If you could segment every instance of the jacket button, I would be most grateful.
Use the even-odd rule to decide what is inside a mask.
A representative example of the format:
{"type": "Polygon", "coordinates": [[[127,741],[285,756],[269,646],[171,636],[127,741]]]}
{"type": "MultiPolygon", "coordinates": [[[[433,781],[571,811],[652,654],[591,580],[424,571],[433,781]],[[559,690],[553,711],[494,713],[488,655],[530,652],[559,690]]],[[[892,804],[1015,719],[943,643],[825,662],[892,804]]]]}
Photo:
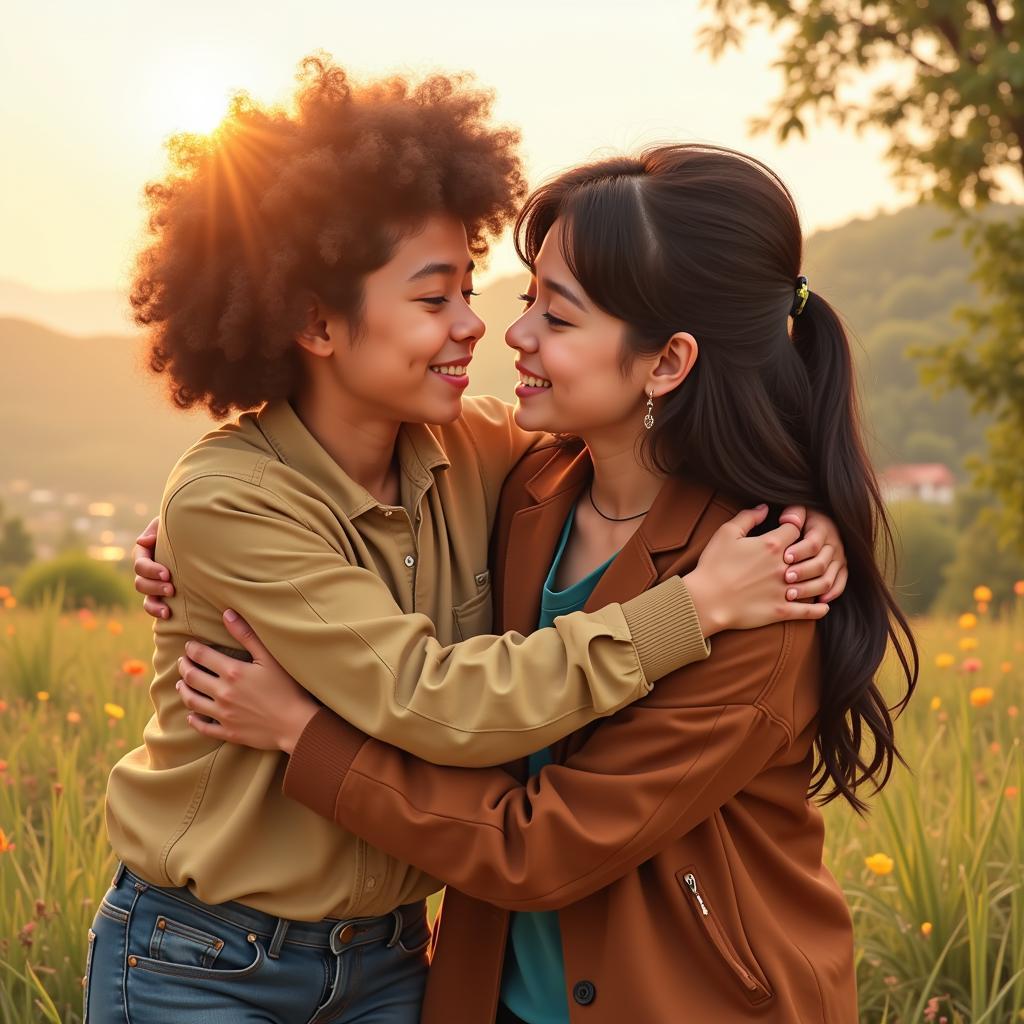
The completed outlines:
{"type": "Polygon", "coordinates": [[[592,982],[587,980],[583,980],[576,983],[573,987],[573,996],[574,1000],[577,1004],[585,1006],[590,1004],[596,999],[596,988],[592,982]]]}

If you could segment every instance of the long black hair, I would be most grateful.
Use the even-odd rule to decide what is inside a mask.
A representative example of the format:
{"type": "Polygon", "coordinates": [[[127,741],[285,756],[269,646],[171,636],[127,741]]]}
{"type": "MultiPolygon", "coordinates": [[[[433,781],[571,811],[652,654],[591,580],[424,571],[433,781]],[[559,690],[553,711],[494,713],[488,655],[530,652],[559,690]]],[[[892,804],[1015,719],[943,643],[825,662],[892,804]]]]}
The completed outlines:
{"type": "Polygon", "coordinates": [[[900,754],[894,740],[892,712],[902,711],[916,686],[920,659],[911,629],[886,582],[886,568],[894,562],[891,526],[861,436],[850,345],[839,315],[815,290],[795,317],[803,240],[796,203],[780,178],[760,161],[730,150],[697,143],[654,147],[634,157],[613,158],[570,170],[530,195],[515,225],[519,257],[531,268],[548,231],[558,221],[562,251],[576,279],[597,305],[627,325],[623,367],[637,356],[657,354],[675,332],[687,331],[697,339],[700,356],[684,383],[660,400],[656,425],[646,440],[646,455],[661,472],[701,479],[744,503],[804,504],[824,511],[836,521],[846,549],[849,574],[847,589],[818,626],[822,642],[822,687],[811,794],[826,802],[841,796],[860,812],[867,807],[855,792],[864,781],[884,787],[900,754]],[[874,681],[891,641],[906,678],[906,694],[891,709],[874,681]]]}

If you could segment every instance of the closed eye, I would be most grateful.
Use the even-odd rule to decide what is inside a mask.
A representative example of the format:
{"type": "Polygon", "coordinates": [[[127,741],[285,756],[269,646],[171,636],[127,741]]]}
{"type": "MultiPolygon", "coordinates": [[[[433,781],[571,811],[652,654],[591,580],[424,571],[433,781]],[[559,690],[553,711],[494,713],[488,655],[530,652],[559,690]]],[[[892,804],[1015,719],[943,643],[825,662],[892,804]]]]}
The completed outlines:
{"type": "Polygon", "coordinates": [[[557,317],[549,313],[546,312],[541,315],[552,327],[572,327],[572,324],[557,317]]]}

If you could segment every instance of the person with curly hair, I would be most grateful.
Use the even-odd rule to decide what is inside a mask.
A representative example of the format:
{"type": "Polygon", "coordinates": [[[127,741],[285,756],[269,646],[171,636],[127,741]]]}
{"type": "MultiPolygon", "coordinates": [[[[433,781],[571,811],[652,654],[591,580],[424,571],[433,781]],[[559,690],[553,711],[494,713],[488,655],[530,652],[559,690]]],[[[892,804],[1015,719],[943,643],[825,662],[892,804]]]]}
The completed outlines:
{"type": "MultiPolygon", "coordinates": [[[[646,695],[658,679],[708,654],[706,637],[714,631],[824,615],[825,607],[786,601],[781,549],[801,536],[795,525],[747,538],[766,510],[738,514],[700,564],[629,601],[562,617],[548,629],[493,635],[488,545],[504,480],[521,458],[548,437],[516,427],[510,407],[496,399],[463,400],[468,365],[485,328],[470,304],[475,262],[512,217],[524,190],[514,131],[490,125],[489,97],[458,77],[433,76],[415,85],[397,77],[358,85],[325,56],[305,60],[294,112],[266,110],[240,97],[214,136],[176,140],[171,174],[148,189],[152,243],[141,255],[131,303],[150,337],[150,367],[167,378],[175,403],[243,415],[203,438],[175,465],[151,532],[158,561],[137,566],[156,615],[152,717],[140,746],[114,766],[107,790],[107,831],[121,863],[90,930],[85,1002],[89,1024],[111,1021],[258,1021],[397,1024],[419,1020],[429,938],[424,901],[440,884],[283,794],[284,758],[191,731],[177,698],[176,681],[198,637],[221,649],[225,679],[240,671],[236,608],[315,698],[373,736],[443,765],[488,766],[530,753],[646,695]]],[[[834,528],[824,520],[797,551],[817,555],[834,528]]]]}

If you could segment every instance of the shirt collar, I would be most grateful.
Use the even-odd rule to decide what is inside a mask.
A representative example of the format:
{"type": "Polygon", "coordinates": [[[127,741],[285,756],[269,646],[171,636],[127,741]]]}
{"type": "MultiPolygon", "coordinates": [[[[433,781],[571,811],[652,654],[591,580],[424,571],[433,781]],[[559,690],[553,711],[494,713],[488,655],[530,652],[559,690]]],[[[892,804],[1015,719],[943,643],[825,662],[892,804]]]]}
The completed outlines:
{"type": "MultiPolygon", "coordinates": [[[[345,472],[315,439],[287,400],[269,402],[257,413],[256,423],[281,461],[306,477],[323,490],[331,495],[348,518],[352,519],[368,510],[379,506],[380,502],[345,472]]],[[[408,423],[400,427],[396,450],[401,471],[412,487],[411,493],[417,503],[434,482],[433,471],[447,468],[450,464],[441,442],[426,424],[408,423]]]]}

